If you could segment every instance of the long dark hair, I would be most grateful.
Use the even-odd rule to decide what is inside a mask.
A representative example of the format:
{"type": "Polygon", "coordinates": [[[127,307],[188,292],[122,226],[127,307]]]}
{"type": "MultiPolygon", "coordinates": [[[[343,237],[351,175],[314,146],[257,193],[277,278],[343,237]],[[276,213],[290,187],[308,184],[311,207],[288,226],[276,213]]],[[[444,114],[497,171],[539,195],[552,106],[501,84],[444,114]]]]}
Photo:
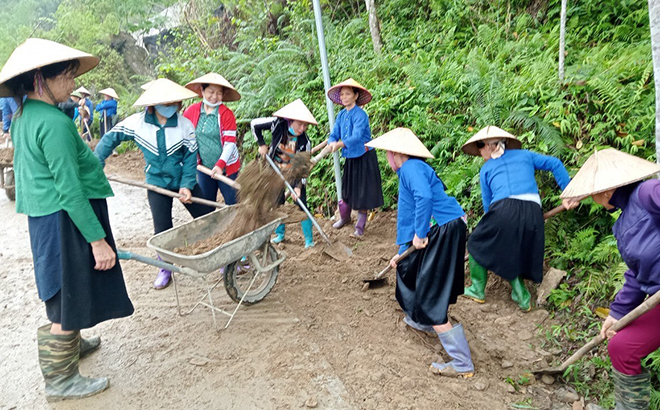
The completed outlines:
{"type": "Polygon", "coordinates": [[[44,80],[56,77],[63,74],[76,73],[80,64],[79,60],[74,59],[55,63],[36,69],[29,71],[11,79],[6,82],[7,87],[11,89],[14,95],[18,108],[15,117],[21,116],[23,105],[23,97],[29,92],[35,91],[35,76],[39,70],[44,80]]]}

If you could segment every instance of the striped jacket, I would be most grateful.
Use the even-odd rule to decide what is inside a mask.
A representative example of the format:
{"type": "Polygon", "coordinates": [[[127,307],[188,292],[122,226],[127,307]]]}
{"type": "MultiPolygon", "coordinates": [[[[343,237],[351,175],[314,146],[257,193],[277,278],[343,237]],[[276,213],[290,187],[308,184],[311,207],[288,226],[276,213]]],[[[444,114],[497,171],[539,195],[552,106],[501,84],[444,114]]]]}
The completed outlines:
{"type": "Polygon", "coordinates": [[[95,155],[103,165],[105,160],[122,141],[134,141],[142,152],[146,163],[145,171],[147,183],[170,190],[177,191],[181,188],[193,189],[196,183],[197,144],[193,125],[189,120],[178,113],[168,119],[164,127],[159,124],[155,114],[145,111],[132,115],[119,123],[106,133],[98,144],[95,150],[95,155]]]}
{"type": "MultiPolygon", "coordinates": [[[[232,111],[222,103],[218,108],[218,124],[220,133],[222,148],[222,153],[215,165],[224,170],[226,175],[232,175],[240,170],[241,165],[239,153],[236,143],[237,131],[236,119],[232,111]]],[[[184,116],[190,120],[196,129],[198,123],[201,115],[202,102],[198,102],[185,109],[184,116]]],[[[202,161],[198,159],[198,164],[202,161]]]]}

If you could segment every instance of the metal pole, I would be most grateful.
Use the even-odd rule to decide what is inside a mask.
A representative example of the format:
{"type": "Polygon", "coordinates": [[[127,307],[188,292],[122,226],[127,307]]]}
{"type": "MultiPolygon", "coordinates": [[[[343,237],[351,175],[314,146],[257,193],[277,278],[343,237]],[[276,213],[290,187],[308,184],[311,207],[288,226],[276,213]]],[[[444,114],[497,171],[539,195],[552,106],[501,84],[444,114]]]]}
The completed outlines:
{"type": "MultiPolygon", "coordinates": [[[[321,11],[320,0],[313,0],[313,5],[319,46],[319,50],[321,61],[324,81],[325,95],[328,114],[329,126],[331,132],[334,125],[334,103],[328,98],[327,93],[331,86],[330,79],[329,69],[325,44],[324,34],[321,11]]],[[[337,151],[333,153],[333,157],[335,180],[338,201],[342,200],[342,188],[340,164],[339,154],[337,151]]]]}

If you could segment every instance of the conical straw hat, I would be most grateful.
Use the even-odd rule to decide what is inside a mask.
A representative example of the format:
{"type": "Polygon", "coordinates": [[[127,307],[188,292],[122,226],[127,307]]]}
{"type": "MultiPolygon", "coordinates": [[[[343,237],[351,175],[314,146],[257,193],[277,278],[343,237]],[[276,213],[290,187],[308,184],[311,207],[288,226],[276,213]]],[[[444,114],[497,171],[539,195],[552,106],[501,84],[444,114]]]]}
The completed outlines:
{"type": "Polygon", "coordinates": [[[413,131],[407,128],[396,128],[365,144],[368,147],[372,147],[400,153],[412,156],[426,158],[435,158],[431,153],[413,132],[413,131]]]}
{"type": "Polygon", "coordinates": [[[190,90],[166,78],[159,78],[143,93],[133,105],[134,106],[152,106],[160,104],[165,104],[177,102],[187,99],[197,97],[197,94],[190,90]]]}
{"type": "Polygon", "coordinates": [[[608,148],[601,151],[597,151],[590,156],[561,194],[560,198],[576,198],[588,196],[630,184],[644,179],[652,175],[660,172],[660,165],[620,151],[612,148],[608,148]]]}
{"type": "Polygon", "coordinates": [[[301,99],[298,99],[293,102],[289,104],[277,111],[273,114],[274,116],[291,120],[296,120],[304,122],[311,124],[316,125],[318,124],[316,120],[312,114],[309,110],[305,105],[301,99]]]}
{"type": "Polygon", "coordinates": [[[73,91],[70,95],[81,99],[83,98],[82,94],[76,90],[77,91],[73,91]]]}
{"type": "Polygon", "coordinates": [[[153,80],[141,85],[140,88],[145,91],[156,81],[154,80],[153,80]]]}
{"type": "Polygon", "coordinates": [[[112,97],[113,99],[118,100],[119,98],[116,92],[113,88],[107,88],[100,91],[99,90],[99,94],[106,95],[112,97]]]}
{"type": "Polygon", "coordinates": [[[27,72],[55,63],[71,60],[79,60],[79,66],[74,76],[79,76],[87,72],[98,65],[99,58],[86,53],[58,43],[48,40],[34,38],[30,38],[16,48],[11,55],[0,72],[0,97],[6,97],[13,96],[13,92],[6,85],[7,81],[27,72]]]}
{"type": "Polygon", "coordinates": [[[517,137],[495,126],[486,126],[466,142],[461,148],[464,153],[475,156],[480,156],[479,150],[476,145],[476,142],[486,140],[493,138],[504,138],[508,139],[507,145],[507,149],[520,149],[522,145],[521,141],[517,139],[517,137]]]}
{"type": "Polygon", "coordinates": [[[222,75],[215,73],[209,73],[188,83],[187,83],[185,87],[197,93],[201,98],[202,94],[202,84],[214,84],[223,87],[223,95],[222,100],[227,102],[240,100],[241,96],[231,84],[222,75]]]}
{"type": "Polygon", "coordinates": [[[343,105],[340,98],[340,94],[341,88],[346,86],[356,88],[360,90],[359,96],[355,105],[362,106],[366,104],[371,101],[372,95],[367,89],[352,78],[349,78],[343,82],[336,85],[332,87],[328,90],[327,94],[331,101],[339,105],[343,105]]]}
{"type": "Polygon", "coordinates": [[[80,86],[76,91],[84,95],[86,94],[87,95],[91,96],[91,92],[87,90],[84,86],[80,86]]]}

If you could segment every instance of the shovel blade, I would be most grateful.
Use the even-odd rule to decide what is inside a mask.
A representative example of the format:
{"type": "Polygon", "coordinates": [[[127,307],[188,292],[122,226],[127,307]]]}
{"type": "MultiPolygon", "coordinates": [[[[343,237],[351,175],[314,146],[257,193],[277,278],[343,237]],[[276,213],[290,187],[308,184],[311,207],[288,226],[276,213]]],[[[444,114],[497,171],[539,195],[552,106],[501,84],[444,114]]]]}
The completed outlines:
{"type": "Polygon", "coordinates": [[[566,370],[564,366],[558,366],[560,367],[555,367],[542,369],[534,371],[533,372],[534,375],[539,376],[546,374],[549,375],[554,375],[563,373],[566,370]]]}
{"type": "Polygon", "coordinates": [[[322,251],[334,259],[340,261],[345,261],[349,259],[353,254],[350,248],[349,248],[344,244],[340,242],[335,242],[331,244],[326,244],[322,251]]]}

